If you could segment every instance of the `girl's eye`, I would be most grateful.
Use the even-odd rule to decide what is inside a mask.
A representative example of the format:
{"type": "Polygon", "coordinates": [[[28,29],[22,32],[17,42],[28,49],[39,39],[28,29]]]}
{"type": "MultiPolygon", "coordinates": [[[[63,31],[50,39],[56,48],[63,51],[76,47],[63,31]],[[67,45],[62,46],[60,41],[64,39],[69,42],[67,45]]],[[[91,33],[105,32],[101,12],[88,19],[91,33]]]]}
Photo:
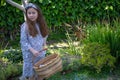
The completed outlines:
{"type": "Polygon", "coordinates": [[[28,14],[31,14],[31,12],[28,12],[28,14]]]}
{"type": "Polygon", "coordinates": [[[32,12],[32,14],[35,14],[35,12],[32,12]]]}
{"type": "Polygon", "coordinates": [[[28,12],[28,14],[35,14],[35,12],[28,12]]]}

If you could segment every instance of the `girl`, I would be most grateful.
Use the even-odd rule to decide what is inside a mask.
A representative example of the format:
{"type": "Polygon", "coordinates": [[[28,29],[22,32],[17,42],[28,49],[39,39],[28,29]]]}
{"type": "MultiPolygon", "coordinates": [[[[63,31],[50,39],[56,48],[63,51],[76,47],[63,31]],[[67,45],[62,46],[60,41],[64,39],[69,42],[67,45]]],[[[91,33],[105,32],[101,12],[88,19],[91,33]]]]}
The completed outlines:
{"type": "MultiPolygon", "coordinates": [[[[30,4],[27,4],[25,8],[26,12],[26,22],[23,23],[21,27],[21,34],[20,41],[21,47],[23,58],[23,69],[22,80],[26,79],[27,77],[30,80],[34,80],[36,75],[36,74],[33,68],[33,64],[39,60],[45,57],[46,51],[41,51],[44,50],[44,46],[46,45],[46,39],[48,35],[48,31],[46,21],[45,21],[41,11],[39,7],[32,3],[28,3],[30,4]],[[34,59],[32,58],[35,57],[34,59]]],[[[43,80],[39,78],[38,80],[43,80]]]]}

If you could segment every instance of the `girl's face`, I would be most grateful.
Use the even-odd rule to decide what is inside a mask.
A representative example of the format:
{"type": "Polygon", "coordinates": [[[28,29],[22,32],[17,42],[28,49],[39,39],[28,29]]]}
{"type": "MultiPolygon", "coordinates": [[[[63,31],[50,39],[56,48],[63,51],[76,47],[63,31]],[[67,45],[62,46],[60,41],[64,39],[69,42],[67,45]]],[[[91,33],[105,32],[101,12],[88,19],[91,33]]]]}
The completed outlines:
{"type": "Polygon", "coordinates": [[[38,17],[38,13],[37,10],[36,10],[33,8],[29,8],[27,11],[27,15],[30,20],[32,21],[36,21],[38,17]]]}

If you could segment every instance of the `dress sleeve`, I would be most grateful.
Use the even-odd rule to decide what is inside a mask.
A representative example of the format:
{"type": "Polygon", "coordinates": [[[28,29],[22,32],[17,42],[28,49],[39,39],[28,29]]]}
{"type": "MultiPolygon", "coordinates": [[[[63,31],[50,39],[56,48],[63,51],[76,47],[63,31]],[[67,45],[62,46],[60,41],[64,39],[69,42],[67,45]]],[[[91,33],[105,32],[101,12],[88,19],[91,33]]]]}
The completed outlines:
{"type": "Polygon", "coordinates": [[[20,35],[21,33],[20,38],[21,47],[22,51],[24,51],[28,50],[32,47],[31,46],[28,39],[28,30],[27,32],[26,28],[27,30],[26,25],[25,23],[24,24],[23,23],[21,27],[21,31],[20,35]]]}

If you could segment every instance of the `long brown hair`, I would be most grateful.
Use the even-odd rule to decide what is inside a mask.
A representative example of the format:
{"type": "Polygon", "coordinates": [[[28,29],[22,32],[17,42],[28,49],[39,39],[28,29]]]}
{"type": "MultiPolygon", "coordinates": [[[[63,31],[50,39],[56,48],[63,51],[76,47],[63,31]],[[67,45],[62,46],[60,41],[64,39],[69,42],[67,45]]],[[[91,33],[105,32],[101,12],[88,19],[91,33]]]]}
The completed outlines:
{"type": "Polygon", "coordinates": [[[34,8],[38,13],[38,17],[36,21],[38,23],[40,32],[42,33],[40,34],[44,37],[47,36],[49,32],[48,31],[48,27],[45,20],[41,10],[38,6],[34,4],[34,6],[37,8],[35,8],[31,6],[30,5],[27,9],[26,7],[26,20],[28,27],[29,34],[34,37],[38,34],[38,32],[35,26],[35,22],[34,22],[30,20],[29,19],[27,15],[27,10],[30,8],[34,8]]]}

